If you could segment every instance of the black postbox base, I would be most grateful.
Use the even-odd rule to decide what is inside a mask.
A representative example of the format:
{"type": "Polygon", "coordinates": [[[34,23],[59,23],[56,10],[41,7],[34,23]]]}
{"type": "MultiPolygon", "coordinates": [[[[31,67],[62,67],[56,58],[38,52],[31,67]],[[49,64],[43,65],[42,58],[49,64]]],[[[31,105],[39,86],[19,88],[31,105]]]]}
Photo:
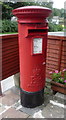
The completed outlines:
{"type": "Polygon", "coordinates": [[[40,90],[42,91],[34,92],[28,92],[24,91],[21,89],[20,88],[21,101],[22,106],[29,108],[33,108],[41,105],[44,103],[44,89],[40,90]]]}

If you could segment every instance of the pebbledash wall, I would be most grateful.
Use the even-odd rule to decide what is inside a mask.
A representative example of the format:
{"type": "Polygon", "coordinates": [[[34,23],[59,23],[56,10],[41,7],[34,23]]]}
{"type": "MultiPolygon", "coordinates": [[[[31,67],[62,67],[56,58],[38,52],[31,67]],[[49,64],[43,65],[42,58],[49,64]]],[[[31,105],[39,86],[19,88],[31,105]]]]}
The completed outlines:
{"type": "MultiPolygon", "coordinates": [[[[0,46],[0,50],[2,53],[0,54],[0,58],[3,58],[1,59],[0,60],[0,64],[2,60],[2,71],[0,68],[0,80],[2,80],[6,78],[19,72],[19,55],[18,48],[19,50],[18,45],[18,34],[12,34],[10,35],[4,35],[0,36],[0,43],[2,46],[1,48],[0,46]]],[[[49,78],[50,78],[49,72],[52,71],[57,70],[55,69],[59,70],[59,71],[64,69],[65,67],[66,69],[66,35],[63,35],[65,34],[58,32],[60,33],[56,33],[52,32],[54,33],[49,33],[48,35],[47,50],[46,66],[46,77],[49,78]]],[[[1,69],[1,65],[0,67],[1,69]]]]}

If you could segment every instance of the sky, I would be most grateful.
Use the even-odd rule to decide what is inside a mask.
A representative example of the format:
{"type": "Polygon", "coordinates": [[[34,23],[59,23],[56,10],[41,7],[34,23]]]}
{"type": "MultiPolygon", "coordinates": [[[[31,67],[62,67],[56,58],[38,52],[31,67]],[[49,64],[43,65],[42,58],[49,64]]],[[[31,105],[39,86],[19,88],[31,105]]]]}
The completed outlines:
{"type": "Polygon", "coordinates": [[[64,8],[64,3],[66,0],[51,0],[54,2],[53,6],[54,8],[58,8],[59,9],[64,8]]]}

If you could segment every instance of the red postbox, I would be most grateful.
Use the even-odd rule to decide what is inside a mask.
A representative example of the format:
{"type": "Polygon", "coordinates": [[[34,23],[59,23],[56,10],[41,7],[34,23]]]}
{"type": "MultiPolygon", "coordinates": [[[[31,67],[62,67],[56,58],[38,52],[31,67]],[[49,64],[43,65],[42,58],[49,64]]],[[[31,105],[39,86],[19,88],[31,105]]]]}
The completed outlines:
{"type": "Polygon", "coordinates": [[[51,11],[51,9],[43,7],[35,6],[28,6],[26,7],[21,7],[13,10],[13,14],[18,17],[18,23],[19,41],[19,49],[20,67],[20,82],[21,100],[21,104],[25,107],[35,107],[41,105],[44,101],[44,94],[45,78],[46,60],[46,56],[47,42],[47,38],[48,26],[46,18],[50,15],[51,11]]]}

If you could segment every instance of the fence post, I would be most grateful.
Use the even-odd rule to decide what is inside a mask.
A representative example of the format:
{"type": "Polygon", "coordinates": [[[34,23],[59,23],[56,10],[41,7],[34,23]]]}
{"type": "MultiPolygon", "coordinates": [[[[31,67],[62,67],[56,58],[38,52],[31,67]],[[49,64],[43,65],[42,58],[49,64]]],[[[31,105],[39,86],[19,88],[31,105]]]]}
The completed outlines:
{"type": "Polygon", "coordinates": [[[63,40],[60,40],[59,47],[59,52],[58,65],[58,71],[60,71],[61,67],[61,62],[62,52],[62,48],[63,40]]]}

